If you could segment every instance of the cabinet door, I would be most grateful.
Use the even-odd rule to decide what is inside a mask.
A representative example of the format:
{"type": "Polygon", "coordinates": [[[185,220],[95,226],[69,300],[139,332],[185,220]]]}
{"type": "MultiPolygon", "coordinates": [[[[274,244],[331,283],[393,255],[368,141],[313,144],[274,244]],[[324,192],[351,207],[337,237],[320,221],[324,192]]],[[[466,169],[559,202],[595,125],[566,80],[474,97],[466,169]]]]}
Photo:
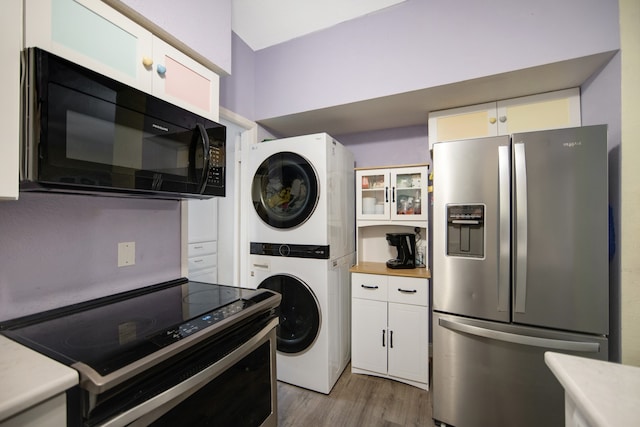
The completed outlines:
{"type": "Polygon", "coordinates": [[[389,169],[374,169],[372,170],[360,170],[356,171],[356,207],[357,219],[362,220],[384,220],[390,218],[390,199],[391,194],[389,169]]]}
{"type": "Polygon", "coordinates": [[[507,135],[520,132],[581,126],[580,96],[579,87],[565,90],[500,101],[497,104],[499,135],[507,135]]]}
{"type": "Polygon", "coordinates": [[[25,47],[38,47],[141,90],[151,94],[152,87],[151,74],[145,64],[153,59],[151,33],[98,0],[25,0],[25,47]]]}
{"type": "Polygon", "coordinates": [[[217,213],[218,209],[217,200],[216,198],[204,200],[188,200],[188,243],[213,241],[217,240],[217,213]]]}
{"type": "Polygon", "coordinates": [[[2,138],[0,142],[0,199],[14,200],[18,198],[19,192],[19,144],[20,122],[20,53],[22,45],[22,0],[3,1],[0,17],[0,57],[2,61],[3,72],[0,84],[0,98],[2,102],[0,106],[0,125],[3,129],[2,138]]]}
{"type": "Polygon", "coordinates": [[[153,95],[166,100],[188,110],[217,122],[219,110],[218,102],[219,98],[219,76],[205,67],[160,39],[153,38],[153,95]]]}
{"type": "Polygon", "coordinates": [[[387,347],[388,343],[387,328],[387,302],[353,298],[352,301],[352,366],[358,368],[381,373],[387,373],[387,347]]]}
{"type": "Polygon", "coordinates": [[[494,102],[434,112],[429,114],[428,126],[429,132],[429,148],[432,149],[432,145],[437,142],[491,136],[496,136],[498,132],[496,102],[494,102]]]}
{"type": "Polygon", "coordinates": [[[388,368],[388,374],[402,378],[427,383],[428,381],[428,333],[429,327],[428,308],[406,304],[388,303],[388,325],[389,333],[388,368]]]}
{"type": "Polygon", "coordinates": [[[428,217],[427,212],[426,204],[428,168],[424,167],[416,167],[414,168],[404,168],[392,170],[390,179],[391,183],[391,219],[400,221],[413,220],[421,220],[426,221],[428,217]],[[423,199],[425,203],[423,210],[423,199]]]}

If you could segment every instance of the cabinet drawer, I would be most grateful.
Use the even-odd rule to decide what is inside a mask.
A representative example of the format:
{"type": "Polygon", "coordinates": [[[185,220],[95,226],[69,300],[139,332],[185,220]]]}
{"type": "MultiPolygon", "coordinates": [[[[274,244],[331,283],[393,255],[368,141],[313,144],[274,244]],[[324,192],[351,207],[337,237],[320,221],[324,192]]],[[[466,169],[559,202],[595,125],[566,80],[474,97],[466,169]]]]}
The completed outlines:
{"type": "Polygon", "coordinates": [[[218,242],[214,241],[207,242],[191,243],[188,246],[188,257],[191,257],[217,253],[217,243],[218,242]]]}
{"type": "Polygon", "coordinates": [[[212,267],[214,268],[210,268],[189,273],[189,280],[210,283],[217,283],[217,267],[212,267]]]}
{"type": "Polygon", "coordinates": [[[388,280],[387,276],[367,274],[357,273],[352,273],[352,297],[383,301],[387,301],[387,284],[388,280]]]}
{"type": "Polygon", "coordinates": [[[190,272],[199,270],[207,268],[216,267],[217,265],[217,257],[214,253],[214,255],[208,255],[193,257],[188,257],[188,267],[190,272]]]}
{"type": "Polygon", "coordinates": [[[390,277],[388,287],[388,301],[393,302],[416,305],[425,306],[429,306],[429,283],[427,279],[400,277],[390,277]]]}

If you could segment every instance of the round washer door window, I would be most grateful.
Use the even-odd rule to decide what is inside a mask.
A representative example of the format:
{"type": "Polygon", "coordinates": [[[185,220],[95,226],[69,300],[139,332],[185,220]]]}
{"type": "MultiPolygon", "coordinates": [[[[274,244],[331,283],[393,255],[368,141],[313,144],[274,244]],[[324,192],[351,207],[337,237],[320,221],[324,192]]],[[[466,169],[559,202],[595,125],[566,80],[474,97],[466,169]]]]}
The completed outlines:
{"type": "Polygon", "coordinates": [[[280,293],[282,297],[280,308],[279,324],[276,331],[277,339],[277,350],[284,353],[298,353],[304,351],[312,345],[318,334],[320,327],[320,309],[317,300],[309,287],[299,279],[288,275],[274,275],[264,280],[257,288],[262,289],[268,289],[280,293]]]}
{"type": "Polygon", "coordinates": [[[288,152],[280,152],[269,157],[260,165],[254,176],[252,186],[252,202],[257,213],[262,220],[269,225],[277,228],[286,229],[295,227],[305,222],[313,213],[317,204],[319,192],[317,176],[313,167],[306,159],[296,153],[288,152]]]}

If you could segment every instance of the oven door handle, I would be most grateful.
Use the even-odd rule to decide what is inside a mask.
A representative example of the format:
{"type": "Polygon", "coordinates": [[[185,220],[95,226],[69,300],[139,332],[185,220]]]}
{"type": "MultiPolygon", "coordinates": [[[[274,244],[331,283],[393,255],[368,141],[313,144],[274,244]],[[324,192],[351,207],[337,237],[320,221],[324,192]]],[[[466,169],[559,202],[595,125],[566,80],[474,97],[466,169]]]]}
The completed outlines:
{"type": "MultiPolygon", "coordinates": [[[[153,397],[139,405],[112,418],[99,426],[102,427],[112,427],[125,425],[133,427],[140,426],[146,426],[158,419],[202,388],[215,378],[242,359],[268,340],[273,340],[272,345],[275,352],[276,339],[275,329],[278,324],[278,318],[274,318],[262,329],[234,351],[210,366],[171,388],[153,397]]],[[[275,377],[271,379],[275,382],[275,377]]]]}

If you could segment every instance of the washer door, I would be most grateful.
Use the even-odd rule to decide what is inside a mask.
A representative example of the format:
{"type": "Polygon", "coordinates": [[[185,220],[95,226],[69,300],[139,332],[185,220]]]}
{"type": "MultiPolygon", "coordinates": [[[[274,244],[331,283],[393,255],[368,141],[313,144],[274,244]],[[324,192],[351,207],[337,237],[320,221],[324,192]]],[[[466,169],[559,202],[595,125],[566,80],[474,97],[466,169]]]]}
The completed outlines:
{"type": "Polygon", "coordinates": [[[280,152],[269,157],[259,166],[254,176],[252,186],[252,201],[257,213],[262,220],[269,225],[277,228],[286,229],[295,227],[305,222],[313,213],[317,205],[319,192],[317,175],[312,165],[306,159],[299,155],[291,152],[280,152]]]}
{"type": "Polygon", "coordinates": [[[262,289],[268,289],[280,293],[282,297],[280,308],[279,324],[276,331],[277,337],[277,350],[284,353],[296,353],[303,352],[313,344],[319,332],[321,318],[319,305],[311,289],[302,281],[292,276],[286,275],[274,275],[264,280],[257,288],[262,289]]]}

